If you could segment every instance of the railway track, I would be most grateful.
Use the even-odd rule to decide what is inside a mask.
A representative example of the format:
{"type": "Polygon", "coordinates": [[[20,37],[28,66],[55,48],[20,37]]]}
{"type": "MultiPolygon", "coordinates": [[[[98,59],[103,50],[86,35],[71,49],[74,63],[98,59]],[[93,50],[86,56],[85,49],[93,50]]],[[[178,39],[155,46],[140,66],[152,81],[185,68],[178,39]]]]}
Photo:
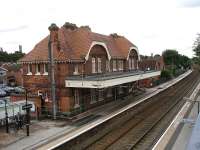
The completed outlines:
{"type": "MultiPolygon", "coordinates": [[[[177,101],[163,117],[157,122],[152,126],[151,130],[148,131],[143,137],[144,138],[139,139],[137,143],[132,146],[131,149],[141,150],[142,149],[152,149],[154,145],[161,136],[164,131],[165,133],[165,130],[169,125],[174,118],[174,117],[179,111],[185,103],[185,99],[184,101],[182,98],[178,98],[177,101]]],[[[200,79],[198,79],[198,81],[193,85],[197,85],[195,86],[191,86],[191,89],[193,90],[184,91],[186,95],[186,97],[191,95],[192,92],[198,84],[200,81],[200,79]]],[[[190,110],[192,108],[191,106],[190,110]]]]}
{"type": "MultiPolygon", "coordinates": [[[[151,138],[147,138],[147,136],[154,128],[160,124],[163,120],[174,108],[183,106],[184,101],[181,99],[185,96],[189,95],[193,88],[195,84],[199,82],[199,80],[197,76],[198,72],[193,72],[192,74],[184,79],[180,82],[158,95],[151,98],[151,102],[147,102],[147,104],[143,107],[132,117],[128,120],[123,122],[119,127],[114,128],[109,132],[96,141],[87,146],[85,149],[92,150],[99,150],[106,149],[110,150],[135,149],[149,149],[152,143],[157,139],[159,135],[156,137],[148,136],[151,138]],[[146,111],[140,111],[144,109],[146,111]]],[[[163,131],[163,125],[157,129],[160,129],[159,132],[163,131]]],[[[167,122],[169,124],[169,118],[167,122]]],[[[165,127],[166,129],[166,122],[165,127]]]]}
{"type": "Polygon", "coordinates": [[[184,103],[183,97],[189,95],[195,86],[200,80],[199,76],[200,72],[194,71],[192,73],[178,82],[172,86],[151,97],[124,111],[105,121],[75,137],[54,147],[54,149],[64,150],[68,149],[73,150],[81,150],[85,149],[92,150],[100,150],[107,149],[111,150],[136,149],[150,149],[151,147],[161,135],[167,127],[175,115],[184,103]]]}

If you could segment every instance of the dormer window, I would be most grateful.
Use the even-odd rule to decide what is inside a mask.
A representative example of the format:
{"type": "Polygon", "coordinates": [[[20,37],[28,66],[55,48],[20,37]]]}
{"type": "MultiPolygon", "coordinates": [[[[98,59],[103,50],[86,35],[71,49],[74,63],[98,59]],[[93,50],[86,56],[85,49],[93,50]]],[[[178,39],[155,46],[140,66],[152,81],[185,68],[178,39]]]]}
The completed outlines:
{"type": "Polygon", "coordinates": [[[113,71],[117,71],[117,67],[116,60],[113,60],[113,71]]]}
{"type": "Polygon", "coordinates": [[[95,59],[96,58],[92,57],[92,73],[96,73],[96,63],[95,65],[96,61],[95,63],[95,59]]]}
{"type": "Polygon", "coordinates": [[[101,58],[96,59],[98,60],[98,73],[101,73],[102,72],[101,67],[101,58]]]}
{"type": "Polygon", "coordinates": [[[28,64],[28,71],[27,75],[32,75],[32,65],[30,64],[28,64]]]}
{"type": "Polygon", "coordinates": [[[80,74],[79,73],[78,68],[78,64],[75,64],[74,66],[74,70],[73,74],[76,75],[80,74]]]}
{"type": "Polygon", "coordinates": [[[48,75],[48,64],[44,64],[44,75],[48,75]]]}
{"type": "Polygon", "coordinates": [[[36,64],[36,75],[40,75],[40,64],[36,64]]]}

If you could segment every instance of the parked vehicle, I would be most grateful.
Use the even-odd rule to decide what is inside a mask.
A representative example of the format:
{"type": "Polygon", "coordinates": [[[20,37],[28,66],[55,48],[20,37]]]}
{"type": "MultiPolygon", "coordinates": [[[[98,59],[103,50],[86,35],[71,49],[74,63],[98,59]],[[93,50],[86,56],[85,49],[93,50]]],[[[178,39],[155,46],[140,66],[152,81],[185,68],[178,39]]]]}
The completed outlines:
{"type": "Polygon", "coordinates": [[[7,94],[9,94],[15,91],[16,90],[12,87],[6,86],[2,88],[7,94]]]}
{"type": "Polygon", "coordinates": [[[24,93],[25,91],[23,87],[17,86],[19,87],[14,87],[15,94],[16,93],[24,93]]]}
{"type": "Polygon", "coordinates": [[[0,97],[2,97],[6,96],[7,93],[2,89],[0,89],[0,97]]]}
{"type": "Polygon", "coordinates": [[[0,108],[6,107],[5,106],[5,102],[2,100],[0,100],[0,108]]]}

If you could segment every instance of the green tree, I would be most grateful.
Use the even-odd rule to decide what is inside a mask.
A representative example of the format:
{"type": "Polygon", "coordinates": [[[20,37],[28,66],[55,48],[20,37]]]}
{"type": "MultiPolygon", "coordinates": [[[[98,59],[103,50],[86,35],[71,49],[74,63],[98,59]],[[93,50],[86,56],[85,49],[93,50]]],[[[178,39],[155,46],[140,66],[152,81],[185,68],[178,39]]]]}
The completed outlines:
{"type": "Polygon", "coordinates": [[[8,53],[5,51],[0,51],[0,62],[15,62],[21,58],[26,54],[21,52],[20,51],[16,51],[13,53],[8,53]]]}
{"type": "Polygon", "coordinates": [[[178,51],[169,49],[167,50],[165,50],[162,54],[165,64],[166,65],[168,65],[172,67],[177,66],[177,65],[179,61],[179,56],[178,51]]]}
{"type": "Polygon", "coordinates": [[[200,34],[197,34],[197,37],[193,45],[193,50],[195,54],[196,57],[193,59],[194,63],[200,64],[200,34]]]}
{"type": "Polygon", "coordinates": [[[190,68],[191,64],[191,59],[188,57],[184,55],[180,55],[179,58],[180,67],[184,69],[190,68]]]}
{"type": "Polygon", "coordinates": [[[171,72],[168,70],[162,70],[161,73],[161,79],[166,81],[167,80],[171,79],[172,77],[171,72]]]}
{"type": "Polygon", "coordinates": [[[191,59],[188,57],[184,55],[179,54],[178,51],[174,50],[166,50],[162,53],[164,60],[164,64],[165,62],[166,67],[173,76],[176,76],[184,72],[184,70],[190,68],[191,64],[191,59]]]}

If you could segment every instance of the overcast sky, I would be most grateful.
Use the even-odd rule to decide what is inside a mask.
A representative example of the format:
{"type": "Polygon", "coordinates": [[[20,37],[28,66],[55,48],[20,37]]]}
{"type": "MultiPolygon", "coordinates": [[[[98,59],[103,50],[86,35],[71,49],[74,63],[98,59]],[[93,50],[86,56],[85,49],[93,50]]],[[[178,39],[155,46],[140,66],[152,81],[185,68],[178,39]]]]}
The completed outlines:
{"type": "Polygon", "coordinates": [[[19,49],[17,48],[20,43],[23,47],[23,51],[27,53],[43,38],[49,33],[48,27],[51,23],[55,23],[60,27],[66,22],[70,22],[75,23],[79,26],[84,25],[89,25],[94,32],[108,35],[111,33],[117,33],[126,37],[133,43],[138,46],[140,54],[146,55],[155,54],[161,54],[164,49],[177,49],[182,54],[192,57],[193,54],[192,49],[193,42],[196,38],[196,34],[200,32],[200,0],[97,0],[28,0],[0,0],[1,4],[0,13],[0,47],[9,52],[12,52],[19,49]]]}

